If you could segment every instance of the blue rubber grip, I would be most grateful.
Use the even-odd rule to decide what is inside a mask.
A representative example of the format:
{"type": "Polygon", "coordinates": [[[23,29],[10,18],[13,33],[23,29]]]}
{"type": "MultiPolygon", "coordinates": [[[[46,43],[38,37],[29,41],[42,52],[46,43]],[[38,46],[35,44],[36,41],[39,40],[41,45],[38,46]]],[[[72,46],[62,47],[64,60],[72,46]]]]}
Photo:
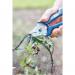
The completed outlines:
{"type": "Polygon", "coordinates": [[[64,24],[61,22],[59,23],[58,23],[52,26],[47,27],[47,36],[51,36],[52,31],[56,28],[57,28],[62,25],[64,24]]]}

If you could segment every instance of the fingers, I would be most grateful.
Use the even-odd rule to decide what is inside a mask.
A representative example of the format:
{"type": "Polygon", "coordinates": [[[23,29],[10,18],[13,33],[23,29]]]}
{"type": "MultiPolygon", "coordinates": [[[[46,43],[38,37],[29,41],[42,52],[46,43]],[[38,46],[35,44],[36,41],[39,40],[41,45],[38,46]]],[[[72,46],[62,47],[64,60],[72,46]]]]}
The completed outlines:
{"type": "Polygon", "coordinates": [[[56,9],[52,8],[48,9],[47,9],[40,19],[39,22],[44,22],[48,21],[49,17],[57,11],[56,9]]]}
{"type": "Polygon", "coordinates": [[[60,27],[53,30],[51,35],[52,39],[53,37],[57,37],[62,35],[62,32],[63,26],[60,26],[60,27]]]}
{"type": "Polygon", "coordinates": [[[51,9],[47,9],[46,11],[42,16],[39,21],[41,22],[45,22],[48,21],[49,18],[52,12],[52,10],[51,9]]]}

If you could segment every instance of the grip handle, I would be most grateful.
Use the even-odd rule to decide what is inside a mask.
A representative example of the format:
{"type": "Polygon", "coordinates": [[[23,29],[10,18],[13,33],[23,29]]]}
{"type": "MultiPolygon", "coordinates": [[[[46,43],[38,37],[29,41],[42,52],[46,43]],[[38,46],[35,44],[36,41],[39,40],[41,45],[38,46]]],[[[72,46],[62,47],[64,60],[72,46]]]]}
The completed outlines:
{"type": "Polygon", "coordinates": [[[42,23],[42,24],[47,26],[47,36],[50,36],[53,30],[53,29],[57,28],[62,25],[63,25],[63,22],[62,21],[53,25],[50,25],[50,23],[51,23],[60,17],[62,17],[63,13],[61,8],[60,10],[59,10],[51,16],[50,16],[48,21],[44,22],[39,22],[37,23],[42,23]]]}
{"type": "Polygon", "coordinates": [[[64,24],[61,22],[59,23],[58,23],[52,26],[47,27],[47,36],[50,36],[52,32],[55,28],[57,28],[62,25],[64,24]]]}

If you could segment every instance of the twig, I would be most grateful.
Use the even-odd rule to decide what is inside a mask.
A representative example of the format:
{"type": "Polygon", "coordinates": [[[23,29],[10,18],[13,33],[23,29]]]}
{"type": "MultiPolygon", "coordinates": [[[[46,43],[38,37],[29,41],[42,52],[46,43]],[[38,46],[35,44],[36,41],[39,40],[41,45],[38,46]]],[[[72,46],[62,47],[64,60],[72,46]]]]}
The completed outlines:
{"type": "Polygon", "coordinates": [[[23,43],[24,39],[28,37],[29,35],[30,37],[29,33],[28,35],[25,35],[18,45],[13,49],[14,50],[12,51],[17,50],[18,47],[23,43]]]}

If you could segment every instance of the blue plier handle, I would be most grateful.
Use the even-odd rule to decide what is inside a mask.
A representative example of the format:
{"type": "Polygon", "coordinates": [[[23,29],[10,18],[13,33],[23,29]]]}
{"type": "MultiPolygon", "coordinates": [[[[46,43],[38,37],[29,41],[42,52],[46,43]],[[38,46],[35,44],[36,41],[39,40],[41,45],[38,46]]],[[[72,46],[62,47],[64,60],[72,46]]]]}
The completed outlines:
{"type": "Polygon", "coordinates": [[[55,20],[59,17],[63,15],[62,9],[60,10],[58,10],[55,14],[51,16],[47,22],[40,22],[38,23],[42,23],[42,24],[47,26],[47,36],[50,36],[52,32],[55,28],[57,28],[62,25],[63,25],[63,22],[60,22],[54,25],[50,26],[49,24],[55,20]],[[55,17],[53,16],[56,15],[55,17]]]}

